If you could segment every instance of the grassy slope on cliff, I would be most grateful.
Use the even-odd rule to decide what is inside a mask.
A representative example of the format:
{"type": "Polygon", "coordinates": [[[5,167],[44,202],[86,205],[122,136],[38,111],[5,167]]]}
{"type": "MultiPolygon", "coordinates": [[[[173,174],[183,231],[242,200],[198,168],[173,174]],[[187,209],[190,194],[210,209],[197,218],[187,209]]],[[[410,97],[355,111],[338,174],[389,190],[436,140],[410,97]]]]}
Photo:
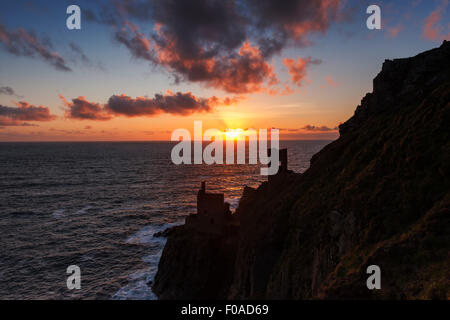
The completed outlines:
{"type": "Polygon", "coordinates": [[[235,278],[229,296],[233,298],[444,298],[449,296],[450,246],[450,138],[449,131],[450,109],[450,45],[447,41],[438,49],[431,50],[413,58],[387,61],[374,82],[374,92],[366,96],[352,118],[341,126],[341,137],[314,156],[310,168],[289,191],[283,194],[283,200],[269,199],[264,190],[258,190],[253,205],[248,203],[242,213],[244,218],[235,271],[235,278]],[[371,264],[380,265],[382,273],[382,291],[368,291],[366,285],[366,267],[371,264]],[[281,242],[281,252],[266,253],[267,242],[281,242]],[[274,226],[281,225],[284,233],[270,236],[274,226]],[[261,222],[263,216],[271,218],[261,222]]]}

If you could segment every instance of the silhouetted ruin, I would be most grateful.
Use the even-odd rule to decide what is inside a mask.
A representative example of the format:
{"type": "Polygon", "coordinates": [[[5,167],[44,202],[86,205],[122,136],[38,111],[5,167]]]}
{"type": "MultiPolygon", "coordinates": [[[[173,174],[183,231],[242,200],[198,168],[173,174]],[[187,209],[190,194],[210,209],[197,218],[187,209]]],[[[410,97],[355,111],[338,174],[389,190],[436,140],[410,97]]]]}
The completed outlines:
{"type": "MultiPolygon", "coordinates": [[[[239,226],[239,220],[231,213],[229,203],[225,202],[223,193],[211,193],[206,191],[206,182],[202,181],[200,189],[197,194],[197,214],[191,214],[186,218],[185,223],[187,226],[195,229],[200,232],[221,235],[227,230],[229,231],[239,226]]],[[[269,175],[268,178],[269,185],[275,184],[279,181],[286,178],[286,176],[294,172],[288,169],[288,160],[287,149],[279,149],[279,171],[274,175],[269,175]]],[[[270,157],[272,150],[268,148],[268,156],[270,157]]],[[[251,188],[245,187],[248,189],[253,189],[251,188]]]]}
{"type": "MultiPolygon", "coordinates": [[[[288,155],[286,147],[285,149],[280,149],[278,150],[279,154],[279,169],[277,173],[273,175],[269,175],[268,178],[269,183],[277,180],[283,177],[287,174],[292,173],[294,172],[290,170],[288,170],[288,155]]],[[[272,149],[268,149],[268,155],[270,158],[272,150],[272,149]]],[[[270,167],[270,162],[269,165],[270,167]]]]}
{"type": "Polygon", "coordinates": [[[226,228],[232,224],[232,216],[229,203],[225,202],[223,193],[210,193],[206,192],[206,183],[202,181],[201,188],[197,194],[197,214],[192,214],[186,217],[186,224],[196,229],[201,232],[217,234],[222,234],[226,228]]]}

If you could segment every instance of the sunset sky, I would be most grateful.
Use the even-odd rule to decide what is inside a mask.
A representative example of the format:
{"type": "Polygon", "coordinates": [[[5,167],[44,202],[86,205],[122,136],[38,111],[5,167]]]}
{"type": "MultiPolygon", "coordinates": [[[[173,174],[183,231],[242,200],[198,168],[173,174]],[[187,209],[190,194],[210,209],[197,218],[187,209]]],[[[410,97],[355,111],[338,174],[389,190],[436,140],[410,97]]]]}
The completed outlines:
{"type": "Polygon", "coordinates": [[[193,131],[193,120],[203,120],[203,129],[214,128],[221,130],[240,128],[280,128],[281,139],[335,139],[338,135],[337,126],[350,117],[364,95],[372,90],[372,80],[379,71],[384,60],[411,56],[440,45],[444,39],[450,39],[450,6],[447,0],[425,1],[347,1],[343,0],[297,1],[246,0],[194,1],[124,1],[25,1],[1,0],[0,5],[0,141],[78,141],[169,140],[173,129],[184,128],[193,131]],[[369,30],[366,26],[366,8],[371,4],[380,5],[382,12],[382,30],[369,30]],[[66,26],[66,7],[75,3],[81,7],[82,30],[68,30],[66,26]]]}

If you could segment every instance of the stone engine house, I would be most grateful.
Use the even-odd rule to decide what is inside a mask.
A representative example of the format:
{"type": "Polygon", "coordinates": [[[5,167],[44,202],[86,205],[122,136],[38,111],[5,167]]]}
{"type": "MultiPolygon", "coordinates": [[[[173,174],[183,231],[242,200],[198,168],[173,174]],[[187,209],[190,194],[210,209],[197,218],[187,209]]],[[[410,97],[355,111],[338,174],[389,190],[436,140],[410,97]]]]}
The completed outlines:
{"type": "Polygon", "coordinates": [[[201,188],[197,194],[197,214],[189,215],[186,219],[186,225],[194,227],[201,232],[218,234],[222,234],[229,225],[231,221],[231,213],[229,204],[224,201],[224,194],[206,192],[206,183],[202,181],[201,188]]]}
{"type": "MultiPolygon", "coordinates": [[[[225,202],[223,193],[210,193],[206,191],[206,183],[202,181],[201,187],[197,194],[197,214],[191,214],[185,218],[185,225],[198,231],[204,233],[220,235],[226,232],[233,232],[239,225],[239,219],[231,213],[229,203],[225,202]]],[[[277,174],[268,177],[269,186],[273,183],[283,181],[292,171],[288,170],[288,158],[287,149],[282,149],[277,151],[279,152],[279,169],[277,174]]],[[[268,149],[269,155],[272,150],[268,149]]]]}

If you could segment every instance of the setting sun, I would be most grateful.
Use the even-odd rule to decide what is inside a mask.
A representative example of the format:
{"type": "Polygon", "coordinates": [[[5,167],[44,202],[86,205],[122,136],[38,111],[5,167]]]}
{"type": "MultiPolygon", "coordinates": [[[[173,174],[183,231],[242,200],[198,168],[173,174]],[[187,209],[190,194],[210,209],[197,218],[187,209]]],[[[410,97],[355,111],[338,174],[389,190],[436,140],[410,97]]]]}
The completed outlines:
{"type": "Polygon", "coordinates": [[[240,137],[244,132],[244,130],[239,128],[235,129],[226,129],[226,131],[224,133],[227,139],[236,139],[240,138],[240,137]]]}

